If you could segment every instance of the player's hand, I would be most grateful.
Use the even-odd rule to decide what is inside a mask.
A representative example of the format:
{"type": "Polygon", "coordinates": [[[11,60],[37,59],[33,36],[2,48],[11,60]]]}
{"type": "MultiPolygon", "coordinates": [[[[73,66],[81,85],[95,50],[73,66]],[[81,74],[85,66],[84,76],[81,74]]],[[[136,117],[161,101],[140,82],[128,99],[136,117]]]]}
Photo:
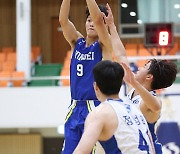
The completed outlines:
{"type": "Polygon", "coordinates": [[[105,21],[108,26],[112,24],[113,22],[114,24],[114,19],[111,8],[110,7],[108,3],[107,2],[106,6],[108,14],[108,16],[106,16],[103,12],[102,14],[105,21]]]}
{"type": "Polygon", "coordinates": [[[122,66],[125,72],[124,79],[125,82],[132,85],[133,87],[137,82],[137,81],[134,76],[134,74],[131,70],[129,66],[124,63],[121,63],[122,66]]]}

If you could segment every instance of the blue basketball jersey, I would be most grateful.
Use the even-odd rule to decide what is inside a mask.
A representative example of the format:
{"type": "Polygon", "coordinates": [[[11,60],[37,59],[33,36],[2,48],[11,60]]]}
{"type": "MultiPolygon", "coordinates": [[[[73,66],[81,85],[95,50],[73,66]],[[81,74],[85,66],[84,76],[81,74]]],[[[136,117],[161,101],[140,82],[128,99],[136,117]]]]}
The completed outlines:
{"type": "Polygon", "coordinates": [[[70,80],[71,94],[71,98],[77,100],[97,100],[93,86],[93,84],[94,80],[92,71],[96,63],[97,63],[102,60],[102,51],[99,42],[97,41],[90,45],[91,46],[86,47],[86,42],[84,38],[79,38],[76,43],[75,48],[72,55],[70,69],[70,80]]]}
{"type": "Polygon", "coordinates": [[[94,79],[92,70],[97,63],[102,60],[102,50],[98,41],[94,42],[94,43],[87,47],[86,46],[86,42],[84,38],[81,38],[77,40],[73,53],[72,54],[72,55],[70,67],[70,78],[71,100],[72,98],[71,103],[72,102],[65,120],[65,139],[62,154],[69,154],[73,153],[74,150],[78,144],[84,130],[84,123],[88,113],[94,108],[99,105],[100,102],[98,101],[96,96],[95,93],[93,85],[94,79]]]}

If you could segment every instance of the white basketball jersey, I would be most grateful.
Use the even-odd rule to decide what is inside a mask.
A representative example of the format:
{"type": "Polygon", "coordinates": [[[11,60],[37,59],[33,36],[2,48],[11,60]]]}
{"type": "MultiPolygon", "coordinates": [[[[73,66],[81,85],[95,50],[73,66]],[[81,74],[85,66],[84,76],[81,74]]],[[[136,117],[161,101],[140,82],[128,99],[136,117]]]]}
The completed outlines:
{"type": "MultiPolygon", "coordinates": [[[[137,106],[135,107],[138,107],[139,109],[140,103],[142,100],[141,96],[139,95],[137,95],[133,97],[133,95],[135,91],[134,87],[127,95],[127,100],[125,98],[125,101],[127,101],[133,104],[137,106]]],[[[156,96],[156,93],[154,91],[150,91],[151,94],[155,96],[156,96]]]]}
{"type": "MultiPolygon", "coordinates": [[[[152,123],[148,123],[149,128],[152,138],[154,145],[155,150],[157,154],[162,154],[162,146],[158,141],[157,137],[155,133],[155,126],[156,122],[152,123]]],[[[134,87],[128,94],[125,100],[127,103],[134,104],[140,111],[140,104],[142,100],[141,96],[139,95],[137,95],[133,97],[133,95],[135,91],[134,87]]],[[[150,91],[150,92],[153,96],[157,96],[156,95],[155,91],[150,91]]]]}
{"type": "Polygon", "coordinates": [[[127,103],[126,103],[121,100],[112,100],[110,99],[105,102],[111,105],[116,113],[118,118],[118,127],[113,137],[116,141],[117,146],[119,150],[118,154],[119,153],[126,154],[154,154],[154,148],[152,142],[151,136],[149,131],[147,123],[144,117],[140,111],[134,105],[127,103]]]}

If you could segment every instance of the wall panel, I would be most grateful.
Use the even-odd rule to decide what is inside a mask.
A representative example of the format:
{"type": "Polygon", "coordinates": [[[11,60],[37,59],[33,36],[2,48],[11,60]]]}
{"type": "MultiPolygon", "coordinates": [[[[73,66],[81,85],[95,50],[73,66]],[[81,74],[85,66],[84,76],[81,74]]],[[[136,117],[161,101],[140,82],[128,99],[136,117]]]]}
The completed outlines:
{"type": "MultiPolygon", "coordinates": [[[[31,4],[32,4],[31,8],[32,14],[31,12],[32,32],[32,45],[37,45],[41,47],[42,49],[42,55],[43,63],[50,63],[52,58],[51,57],[52,43],[51,38],[52,40],[52,20],[50,20],[54,17],[58,17],[61,0],[31,0],[31,4]]],[[[15,47],[16,45],[16,0],[0,0],[0,49],[7,46],[11,46],[15,47]]],[[[80,31],[83,35],[87,34],[85,32],[85,25],[86,15],[85,17],[86,1],[84,0],[72,0],[71,2],[70,17],[79,32],[80,31]]],[[[110,5],[112,9],[114,16],[116,26],[118,25],[119,21],[119,1],[117,0],[97,0],[97,3],[105,4],[108,2],[110,5]]],[[[137,38],[133,39],[127,38],[129,39],[122,39],[123,43],[143,43],[143,39],[141,38],[137,38]]],[[[179,38],[176,38],[174,41],[179,42],[179,38]]]]}
{"type": "Polygon", "coordinates": [[[37,134],[9,134],[5,135],[0,135],[0,153],[3,154],[42,154],[42,140],[41,135],[37,134]]]}
{"type": "Polygon", "coordinates": [[[16,1],[14,0],[0,0],[0,47],[11,46],[15,46],[16,34],[16,26],[15,22],[16,18],[16,12],[15,5],[16,1]]]}
{"type": "Polygon", "coordinates": [[[51,62],[51,18],[59,15],[59,8],[60,2],[56,0],[57,1],[47,0],[32,0],[32,45],[36,45],[41,46],[42,50],[42,55],[43,61],[44,63],[48,63],[51,62]]]}
{"type": "MultiPolygon", "coordinates": [[[[46,63],[50,63],[51,61],[51,51],[52,47],[51,40],[52,39],[51,34],[51,19],[54,17],[58,17],[61,0],[31,0],[31,4],[32,4],[31,8],[32,36],[32,45],[36,45],[41,46],[42,50],[42,54],[43,62],[46,63]]],[[[16,42],[16,0],[0,0],[0,48],[7,46],[14,46],[15,48],[16,42]]],[[[70,19],[72,20],[76,27],[84,36],[85,34],[85,22],[86,18],[85,16],[86,2],[82,0],[81,1],[77,0],[72,0],[71,3],[70,15],[70,19]]],[[[112,1],[104,0],[99,0],[96,2],[105,4],[109,2],[113,10],[114,15],[116,23],[117,23],[118,11],[117,12],[118,6],[118,1],[116,0],[110,0],[112,1]]]]}

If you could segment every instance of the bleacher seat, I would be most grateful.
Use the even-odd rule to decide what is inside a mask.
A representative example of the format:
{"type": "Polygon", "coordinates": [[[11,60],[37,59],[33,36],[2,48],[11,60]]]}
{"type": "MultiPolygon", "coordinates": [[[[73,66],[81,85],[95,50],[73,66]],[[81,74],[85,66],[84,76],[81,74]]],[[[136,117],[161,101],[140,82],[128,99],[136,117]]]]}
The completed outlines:
{"type": "Polygon", "coordinates": [[[12,86],[12,84],[10,80],[12,73],[9,71],[4,71],[0,72],[0,79],[1,77],[0,83],[0,87],[8,87],[12,86]],[[7,78],[5,79],[2,78],[7,78]]]}
{"type": "MultiPolygon", "coordinates": [[[[61,71],[59,75],[62,77],[65,76],[67,77],[70,76],[70,64],[72,53],[72,52],[70,49],[69,52],[68,50],[65,58],[64,63],[64,64],[61,71]]],[[[62,86],[70,86],[70,79],[60,79],[59,81],[59,85],[62,86]]]]}
{"type": "Polygon", "coordinates": [[[7,56],[6,61],[11,61],[15,63],[16,65],[16,61],[17,57],[16,59],[16,53],[14,52],[10,53],[7,53],[7,56]]]}
{"type": "Polygon", "coordinates": [[[40,46],[32,46],[31,51],[31,55],[32,53],[31,57],[33,62],[36,63],[40,64],[41,62],[41,50],[40,46]]]}
{"type": "MultiPolygon", "coordinates": [[[[42,77],[55,76],[59,76],[60,73],[62,68],[62,64],[47,64],[37,65],[37,63],[34,67],[34,71],[35,69],[33,76],[34,77],[42,77]]],[[[34,80],[29,83],[29,86],[57,86],[58,84],[58,80],[54,80],[50,79],[51,80],[34,80]]]]}
{"type": "Polygon", "coordinates": [[[25,75],[23,71],[16,71],[12,72],[12,79],[15,78],[19,78],[19,80],[12,80],[12,86],[15,87],[19,87],[26,86],[25,77],[25,75]]]}
{"type": "Polygon", "coordinates": [[[6,60],[6,54],[2,52],[0,54],[0,62],[5,62],[6,60]]]}
{"type": "Polygon", "coordinates": [[[2,50],[2,52],[7,54],[10,53],[15,52],[15,48],[13,47],[3,47],[2,50]]]}
{"type": "Polygon", "coordinates": [[[65,58],[64,62],[63,69],[70,69],[70,59],[65,58]]]}
{"type": "Polygon", "coordinates": [[[16,64],[12,61],[7,61],[3,63],[2,66],[2,71],[8,71],[12,72],[16,70],[16,64]]]}
{"type": "Polygon", "coordinates": [[[3,62],[0,62],[0,71],[1,73],[2,69],[3,62]]]}

